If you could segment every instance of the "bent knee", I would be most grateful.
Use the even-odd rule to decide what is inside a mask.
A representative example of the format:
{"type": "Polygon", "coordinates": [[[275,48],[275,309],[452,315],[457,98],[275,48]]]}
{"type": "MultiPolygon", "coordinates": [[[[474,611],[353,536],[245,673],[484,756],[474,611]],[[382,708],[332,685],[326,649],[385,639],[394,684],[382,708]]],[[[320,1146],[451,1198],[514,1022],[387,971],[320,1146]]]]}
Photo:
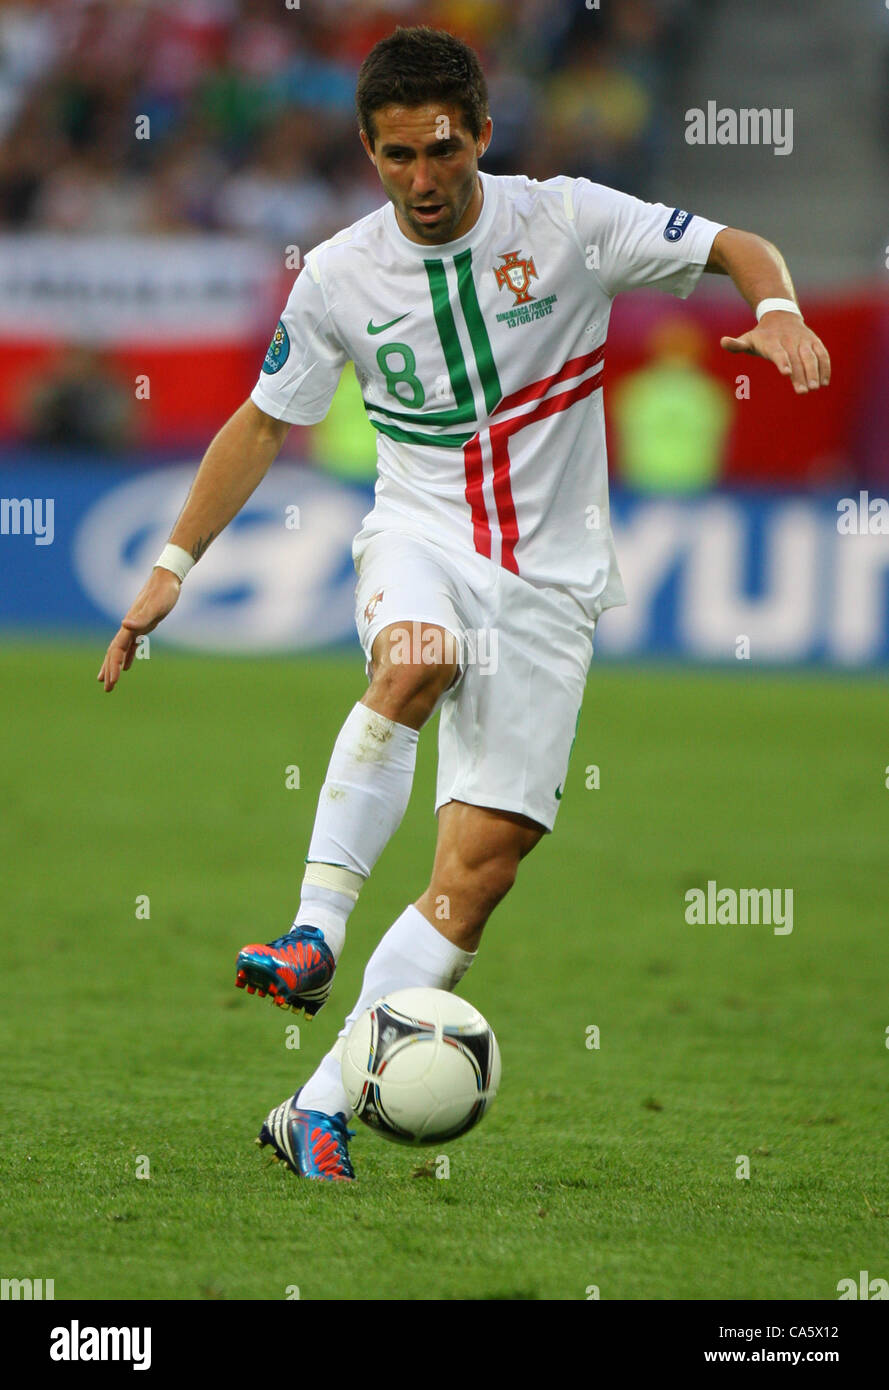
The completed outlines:
{"type": "Polygon", "coordinates": [[[441,696],[454,681],[458,668],[456,644],[451,634],[440,628],[416,623],[391,625],[379,634],[374,644],[369,695],[376,708],[382,705],[388,709],[421,711],[427,717],[441,696]]]}
{"type": "Polygon", "coordinates": [[[419,702],[434,706],[439,697],[451,685],[456,673],[456,666],[448,664],[434,665],[405,664],[374,667],[369,694],[380,699],[386,703],[401,707],[419,702]]]}

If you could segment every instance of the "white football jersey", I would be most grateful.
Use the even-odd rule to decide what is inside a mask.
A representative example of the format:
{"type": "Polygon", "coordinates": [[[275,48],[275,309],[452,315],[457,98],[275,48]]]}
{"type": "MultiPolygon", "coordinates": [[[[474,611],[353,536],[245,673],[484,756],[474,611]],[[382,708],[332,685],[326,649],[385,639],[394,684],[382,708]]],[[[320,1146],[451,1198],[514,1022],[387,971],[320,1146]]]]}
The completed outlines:
{"type": "Polygon", "coordinates": [[[377,431],[378,476],[375,503],[354,543],[356,560],[370,536],[391,529],[429,539],[455,555],[469,548],[539,586],[560,586],[575,595],[590,618],[625,599],[610,532],[602,386],[606,337],[612,300],[622,290],[653,285],[683,298],[693,291],[721,224],[660,204],[650,204],[582,178],[559,177],[541,182],[521,176],[495,176],[479,171],[484,200],[479,218],[467,234],[449,243],[421,246],[401,233],[391,202],[308,252],[269,349],[251,400],[268,415],[295,424],[312,424],[324,418],[346,361],[353,360],[370,421],[377,431]]]}

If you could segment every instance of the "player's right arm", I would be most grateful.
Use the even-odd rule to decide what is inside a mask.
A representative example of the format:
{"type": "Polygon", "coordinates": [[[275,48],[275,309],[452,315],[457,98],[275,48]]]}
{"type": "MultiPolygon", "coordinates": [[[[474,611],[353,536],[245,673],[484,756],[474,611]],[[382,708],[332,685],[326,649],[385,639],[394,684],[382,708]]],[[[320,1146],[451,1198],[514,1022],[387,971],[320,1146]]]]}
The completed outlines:
{"type": "MultiPolygon", "coordinates": [[[[276,457],[292,424],[317,424],[327,412],[348,355],[336,333],[315,252],[308,253],[307,268],[297,276],[251,396],[220,430],[207,451],[169,541],[197,560],[248,500],[276,457]]],[[[97,678],[109,692],[135,659],[137,638],[152,631],[174,606],[180,593],[180,580],[171,570],[155,566],[110,645],[97,678]]]]}
{"type": "MultiPolygon", "coordinates": [[[[184,507],[171,534],[169,542],[186,550],[196,562],[211,543],[237,514],[254,491],[277,456],[291,425],[267,414],[248,399],[224,425],[209,446],[195,478],[184,507]]],[[[122,672],[129,669],[135,657],[137,638],[152,631],[175,606],[181,587],[179,578],[170,570],[156,566],[130,608],[110,644],[97,677],[108,693],[114,688],[122,672]]]]}

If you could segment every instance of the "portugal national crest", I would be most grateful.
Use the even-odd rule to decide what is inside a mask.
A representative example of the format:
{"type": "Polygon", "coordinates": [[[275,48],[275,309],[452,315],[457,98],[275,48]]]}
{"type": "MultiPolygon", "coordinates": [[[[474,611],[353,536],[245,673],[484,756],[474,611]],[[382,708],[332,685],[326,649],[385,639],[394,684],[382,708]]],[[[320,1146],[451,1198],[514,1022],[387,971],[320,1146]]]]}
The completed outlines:
{"type": "Polygon", "coordinates": [[[381,601],[383,598],[384,592],[381,588],[369,601],[365,607],[364,614],[366,621],[371,622],[381,601]]]}
{"type": "Polygon", "coordinates": [[[514,306],[525,304],[536,298],[529,293],[530,278],[539,278],[533,259],[519,259],[519,251],[500,254],[503,265],[493,268],[498,286],[501,290],[507,285],[515,295],[514,306]]]}

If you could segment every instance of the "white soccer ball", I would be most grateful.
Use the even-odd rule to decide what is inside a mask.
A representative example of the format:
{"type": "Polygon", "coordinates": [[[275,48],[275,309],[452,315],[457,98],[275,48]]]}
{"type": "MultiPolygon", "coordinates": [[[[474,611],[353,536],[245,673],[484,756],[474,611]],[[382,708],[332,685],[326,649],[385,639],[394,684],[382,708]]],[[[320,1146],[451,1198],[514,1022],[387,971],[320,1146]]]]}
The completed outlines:
{"type": "Polygon", "coordinates": [[[495,1097],[501,1074],[500,1054],[494,1033],[482,1015],[469,1002],[448,992],[429,988],[408,988],[385,995],[357,1019],[346,1039],[341,1061],[343,1083],[353,1109],[362,1120],[386,1138],[408,1144],[429,1144],[459,1137],[476,1124],[495,1097]]]}

